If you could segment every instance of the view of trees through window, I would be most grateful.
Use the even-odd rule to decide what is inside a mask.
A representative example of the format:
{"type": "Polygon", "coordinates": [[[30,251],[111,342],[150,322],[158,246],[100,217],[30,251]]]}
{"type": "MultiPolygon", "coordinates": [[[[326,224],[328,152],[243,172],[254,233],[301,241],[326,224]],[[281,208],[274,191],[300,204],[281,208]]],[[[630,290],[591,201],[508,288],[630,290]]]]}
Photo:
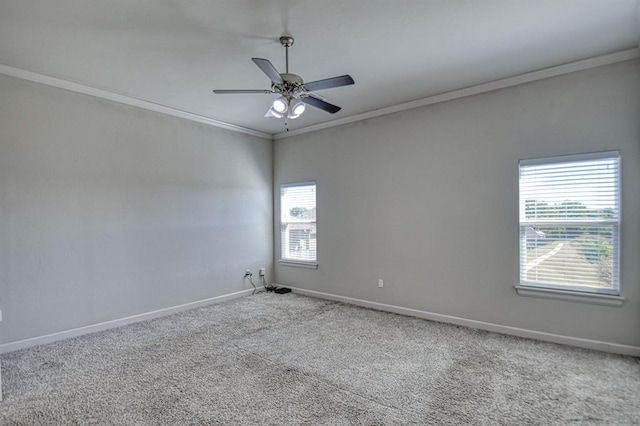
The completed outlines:
{"type": "Polygon", "coordinates": [[[619,287],[617,273],[618,262],[619,216],[619,156],[617,152],[608,152],[535,160],[524,160],[520,162],[520,272],[521,284],[586,289],[615,294],[619,287]]]}
{"type": "MultiPolygon", "coordinates": [[[[613,225],[591,226],[550,224],[536,224],[538,225],[525,227],[527,251],[527,280],[607,287],[612,287],[613,269],[613,235],[614,229],[613,225]],[[545,260],[536,262],[540,258],[545,260]]],[[[583,220],[587,218],[614,218],[614,212],[611,208],[591,209],[584,204],[576,201],[565,201],[559,204],[550,205],[544,201],[529,200],[525,201],[525,216],[531,220],[546,219],[583,220]]]]}

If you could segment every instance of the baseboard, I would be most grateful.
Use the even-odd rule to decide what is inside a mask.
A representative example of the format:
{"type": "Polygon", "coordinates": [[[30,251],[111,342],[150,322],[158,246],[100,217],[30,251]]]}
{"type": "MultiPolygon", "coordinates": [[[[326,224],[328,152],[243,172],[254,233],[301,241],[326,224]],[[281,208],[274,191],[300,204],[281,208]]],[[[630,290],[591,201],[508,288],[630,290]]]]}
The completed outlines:
{"type": "Polygon", "coordinates": [[[510,335],[566,345],[618,354],[640,357],[640,347],[573,337],[508,326],[435,313],[376,302],[299,288],[278,284],[280,286],[291,288],[293,292],[304,295],[351,304],[374,309],[446,323],[510,335]]]}
{"type": "MultiPolygon", "coordinates": [[[[169,315],[196,308],[210,305],[252,294],[253,288],[241,291],[170,307],[131,316],[90,325],[63,331],[8,343],[0,344],[0,354],[14,351],[38,345],[50,343],[61,340],[131,324],[169,315]]],[[[258,287],[259,290],[264,287],[258,287]]]]}
{"type": "MultiPolygon", "coordinates": [[[[359,299],[278,284],[277,285],[290,288],[296,293],[329,300],[333,300],[364,307],[451,324],[516,336],[619,354],[640,357],[640,347],[572,337],[502,325],[435,313],[393,305],[359,299]]],[[[254,289],[249,289],[175,306],[87,326],[3,344],[0,344],[0,354],[83,335],[169,315],[187,310],[231,300],[251,294],[254,289]]]]}

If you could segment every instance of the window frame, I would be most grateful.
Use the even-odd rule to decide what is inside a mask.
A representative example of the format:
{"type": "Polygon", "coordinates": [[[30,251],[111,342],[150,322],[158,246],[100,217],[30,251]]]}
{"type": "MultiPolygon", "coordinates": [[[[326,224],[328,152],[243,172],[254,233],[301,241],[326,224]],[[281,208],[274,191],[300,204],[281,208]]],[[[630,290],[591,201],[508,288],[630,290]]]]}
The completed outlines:
{"type": "Polygon", "coordinates": [[[313,180],[309,181],[285,183],[280,184],[280,192],[279,201],[280,215],[279,219],[280,237],[279,264],[285,266],[289,266],[314,269],[317,269],[318,264],[317,233],[317,182],[313,180]],[[313,223],[316,228],[316,243],[315,260],[303,260],[283,257],[285,244],[282,230],[285,223],[282,219],[283,191],[285,188],[309,186],[313,185],[315,192],[315,204],[316,214],[315,221],[313,223]]]}
{"type": "Polygon", "coordinates": [[[518,164],[518,181],[519,189],[518,193],[519,275],[519,284],[515,286],[518,294],[526,296],[550,298],[608,305],[620,305],[624,299],[621,295],[620,264],[621,254],[620,250],[621,240],[622,207],[621,158],[619,150],[599,152],[520,160],[518,164]],[[523,221],[522,212],[523,195],[521,189],[523,167],[550,164],[558,164],[594,160],[611,159],[616,161],[615,191],[616,197],[615,201],[616,217],[612,219],[600,218],[593,218],[593,220],[577,219],[556,219],[523,221]],[[604,225],[612,227],[612,259],[613,265],[612,288],[599,288],[587,285],[540,282],[526,280],[526,249],[527,242],[526,233],[521,230],[529,225],[541,224],[552,226],[595,226],[604,225]]]}

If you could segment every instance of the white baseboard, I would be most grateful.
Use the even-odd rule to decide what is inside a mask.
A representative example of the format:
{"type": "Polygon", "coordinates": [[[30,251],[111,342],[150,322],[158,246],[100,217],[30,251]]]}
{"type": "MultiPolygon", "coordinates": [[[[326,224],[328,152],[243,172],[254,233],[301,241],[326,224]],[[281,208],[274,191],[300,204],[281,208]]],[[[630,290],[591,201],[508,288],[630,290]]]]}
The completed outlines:
{"type": "Polygon", "coordinates": [[[640,347],[573,337],[519,328],[435,313],[392,305],[310,290],[278,284],[274,285],[290,288],[293,292],[308,296],[337,301],[369,308],[446,323],[510,335],[595,350],[625,355],[640,357],[640,347]]]}
{"type": "MultiPolygon", "coordinates": [[[[131,324],[169,315],[192,309],[242,297],[250,294],[255,290],[251,289],[241,291],[223,295],[166,308],[122,318],[99,323],[54,333],[3,344],[0,344],[0,354],[10,352],[38,345],[50,343],[61,340],[131,324]]],[[[264,287],[258,287],[259,290],[264,287]]]]}
{"type": "MultiPolygon", "coordinates": [[[[333,300],[374,309],[446,323],[521,337],[620,354],[640,357],[640,347],[593,340],[573,337],[519,328],[430,312],[326,293],[278,284],[273,284],[293,289],[296,293],[329,300],[333,300]]],[[[0,354],[48,343],[144,321],[245,296],[253,293],[253,288],[241,291],[131,316],[55,333],[7,343],[0,345],[0,354]]]]}

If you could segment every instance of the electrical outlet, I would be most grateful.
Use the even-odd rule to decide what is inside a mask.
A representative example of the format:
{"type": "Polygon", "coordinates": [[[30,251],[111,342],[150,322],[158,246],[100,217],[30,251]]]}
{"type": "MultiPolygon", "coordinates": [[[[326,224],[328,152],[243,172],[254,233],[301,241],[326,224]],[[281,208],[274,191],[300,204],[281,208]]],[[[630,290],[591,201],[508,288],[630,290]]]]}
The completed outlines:
{"type": "Polygon", "coordinates": [[[378,286],[379,288],[383,288],[384,284],[383,279],[378,279],[378,286]]]}
{"type": "Polygon", "coordinates": [[[266,269],[264,268],[260,268],[259,271],[259,276],[264,277],[266,273],[266,269]]]}

